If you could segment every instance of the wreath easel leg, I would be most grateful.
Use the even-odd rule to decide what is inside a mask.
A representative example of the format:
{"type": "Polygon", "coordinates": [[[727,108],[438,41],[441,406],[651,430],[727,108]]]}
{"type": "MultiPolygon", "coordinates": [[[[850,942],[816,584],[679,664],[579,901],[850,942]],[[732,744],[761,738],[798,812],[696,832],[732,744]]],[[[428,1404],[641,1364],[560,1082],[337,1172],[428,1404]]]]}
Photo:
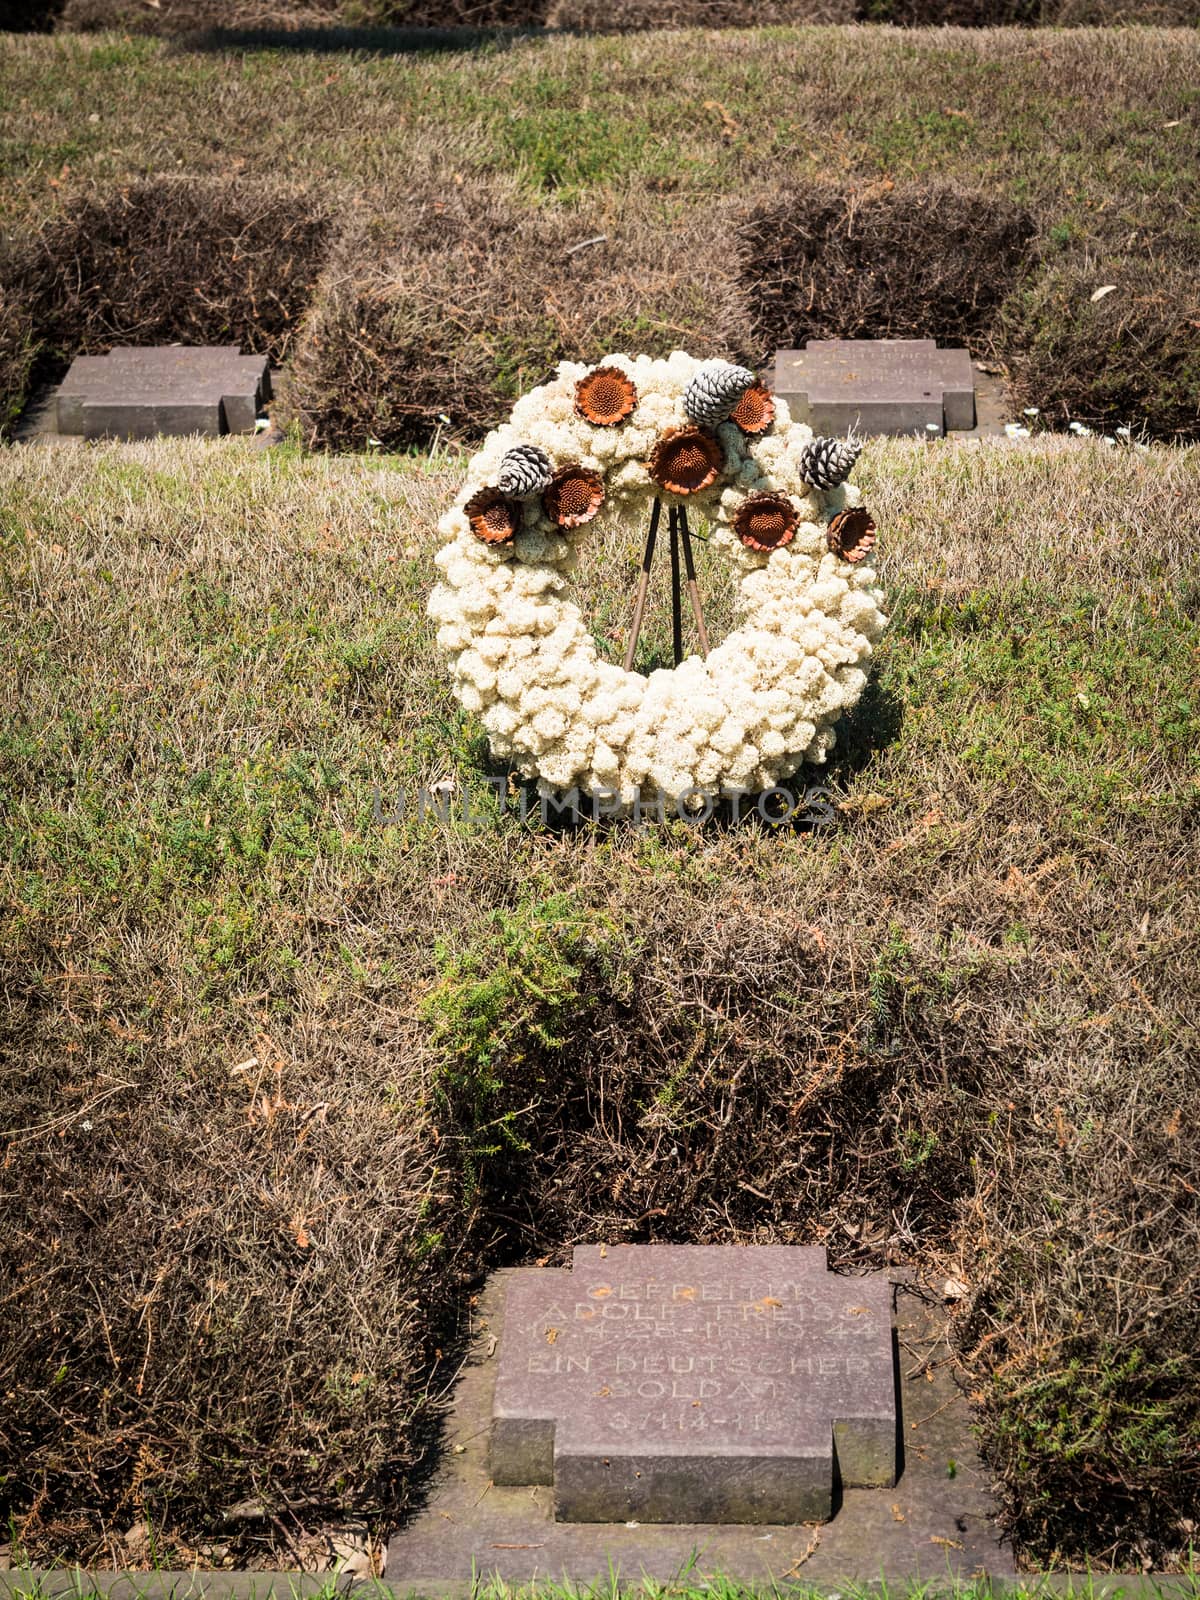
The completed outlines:
{"type": "Polygon", "coordinates": [[[682,539],[688,594],[697,628],[702,658],[706,659],[709,652],[709,645],[696,576],[693,551],[686,509],[683,505],[679,509],[679,526],[682,539]]]}
{"type": "MultiPolygon", "coordinates": [[[[680,542],[682,546],[687,591],[698,634],[702,658],[708,658],[709,644],[696,575],[693,546],[685,506],[670,508],[669,522],[672,593],[672,628],[674,665],[678,666],[683,658],[682,625],[682,589],[680,567],[680,542]]],[[[644,549],[629,639],[624,660],[624,671],[631,672],[643,622],[649,582],[661,512],[661,500],[656,497],[653,502],[650,525],[644,549]]]]}
{"type": "Polygon", "coordinates": [[[652,563],[661,511],[661,500],[656,497],[653,502],[649,529],[644,550],[629,640],[624,661],[624,671],[632,672],[634,657],[642,626],[650,572],[652,563]]]}
{"type": "Polygon", "coordinates": [[[682,596],[680,578],[680,561],[679,508],[671,507],[669,515],[670,554],[672,594],[672,636],[674,665],[678,667],[683,659],[682,622],[682,596]]]}

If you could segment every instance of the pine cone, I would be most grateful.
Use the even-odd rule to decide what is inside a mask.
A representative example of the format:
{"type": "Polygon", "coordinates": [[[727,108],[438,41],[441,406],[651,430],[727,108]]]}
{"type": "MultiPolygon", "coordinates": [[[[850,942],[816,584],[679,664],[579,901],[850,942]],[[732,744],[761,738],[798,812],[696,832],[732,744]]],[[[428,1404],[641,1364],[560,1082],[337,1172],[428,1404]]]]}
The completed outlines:
{"type": "Polygon", "coordinates": [[[713,427],[728,418],[742,396],[756,381],[753,373],[744,368],[722,361],[705,362],[686,387],[684,399],[685,409],[689,418],[700,426],[713,427]]]}
{"type": "Polygon", "coordinates": [[[548,487],[554,475],[549,455],[535,445],[520,445],[509,450],[503,458],[497,480],[497,486],[504,495],[525,499],[535,496],[548,487]]]}
{"type": "Polygon", "coordinates": [[[862,448],[860,441],[814,438],[802,451],[798,463],[801,477],[812,487],[819,490],[831,490],[845,481],[853,469],[862,448]]]}

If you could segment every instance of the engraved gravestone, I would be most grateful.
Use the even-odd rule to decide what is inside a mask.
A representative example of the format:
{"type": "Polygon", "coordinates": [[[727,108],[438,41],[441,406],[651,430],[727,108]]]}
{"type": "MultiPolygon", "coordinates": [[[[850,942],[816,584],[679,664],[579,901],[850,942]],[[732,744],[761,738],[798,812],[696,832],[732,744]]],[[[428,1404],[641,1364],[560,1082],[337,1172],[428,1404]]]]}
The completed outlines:
{"type": "Polygon", "coordinates": [[[781,350],[776,353],[774,391],[787,401],[793,418],[808,423],[816,433],[835,436],[851,430],[868,435],[899,435],[975,428],[974,372],[966,349],[938,349],[933,339],[811,340],[803,350],[781,350]]]}
{"type": "Polygon", "coordinates": [[[496,1484],[553,1484],[556,1520],[574,1522],[788,1523],[826,1519],[830,1514],[835,1468],[847,1487],[892,1484],[896,1469],[896,1417],[890,1285],[884,1275],[850,1279],[828,1273],[823,1248],[765,1247],[588,1246],[576,1248],[571,1270],[518,1270],[509,1277],[491,1428],[491,1473],[496,1484]]]}
{"type": "Polygon", "coordinates": [[[199,434],[208,436],[254,431],[258,409],[271,393],[268,361],[262,356],[243,356],[237,345],[206,347],[117,347],[106,355],[76,357],[56,396],[58,433],[95,438],[146,438],[161,434],[199,434]]]}

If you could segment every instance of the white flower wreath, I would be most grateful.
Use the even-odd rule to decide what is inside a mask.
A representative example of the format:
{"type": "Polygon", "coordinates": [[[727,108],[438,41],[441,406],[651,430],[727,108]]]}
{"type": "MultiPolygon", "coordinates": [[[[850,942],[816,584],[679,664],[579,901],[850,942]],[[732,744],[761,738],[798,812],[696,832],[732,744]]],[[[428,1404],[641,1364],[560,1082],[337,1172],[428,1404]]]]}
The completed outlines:
{"type": "Polygon", "coordinates": [[[872,555],[873,526],[856,488],[837,481],[852,466],[858,447],[819,440],[745,370],[675,352],[667,360],[611,355],[598,368],[563,362],[554,380],[522,397],[469,463],[464,487],[438,526],[448,540],[435,558],[442,575],[428,605],[462,705],[481,719],[494,752],[547,792],[604,791],[629,806],[645,794],[752,793],[776,785],[805,762],[822,762],[834,743],[833,723],[858,700],[868,680],[864,667],[886,623],[872,555]],[[567,593],[568,579],[595,518],[647,521],[653,499],[700,509],[710,521],[710,542],[726,550],[740,571],[737,629],[709,654],[645,675],[600,658],[592,633],[567,593]]]}

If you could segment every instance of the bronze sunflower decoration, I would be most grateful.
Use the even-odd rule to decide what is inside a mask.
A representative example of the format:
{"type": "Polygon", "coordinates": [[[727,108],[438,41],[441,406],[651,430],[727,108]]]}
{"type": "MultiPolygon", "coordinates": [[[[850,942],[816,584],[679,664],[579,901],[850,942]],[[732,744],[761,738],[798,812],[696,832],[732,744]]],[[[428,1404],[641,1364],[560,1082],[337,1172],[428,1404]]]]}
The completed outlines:
{"type": "Polygon", "coordinates": [[[521,506],[519,502],[505,495],[496,487],[485,487],[477,492],[466,504],[464,508],[474,535],[487,544],[496,545],[510,542],[521,527],[521,506]]]}
{"type": "Polygon", "coordinates": [[[703,490],[714,482],[723,465],[724,457],[721,445],[712,435],[697,427],[673,429],[660,437],[653,450],[648,465],[651,477],[666,491],[677,496],[687,496],[703,490]]]}
{"type": "Polygon", "coordinates": [[[605,497],[603,479],[596,473],[578,464],[571,464],[558,471],[542,495],[542,503],[547,516],[561,528],[574,528],[590,521],[597,513],[605,497]]]}
{"type": "Polygon", "coordinates": [[[575,405],[576,413],[593,425],[609,427],[619,425],[633,412],[637,403],[637,389],[626,373],[613,366],[600,366],[584,376],[576,386],[575,405]]]}
{"type": "Polygon", "coordinates": [[[798,516],[789,499],[781,494],[764,492],[749,497],[739,506],[734,519],[734,529],[741,542],[749,548],[761,552],[782,548],[793,539],[798,522],[798,516]]]}
{"type": "Polygon", "coordinates": [[[876,543],[876,525],[869,511],[861,506],[839,512],[830,520],[827,530],[827,543],[830,550],[850,562],[858,562],[865,558],[876,543]]]}

